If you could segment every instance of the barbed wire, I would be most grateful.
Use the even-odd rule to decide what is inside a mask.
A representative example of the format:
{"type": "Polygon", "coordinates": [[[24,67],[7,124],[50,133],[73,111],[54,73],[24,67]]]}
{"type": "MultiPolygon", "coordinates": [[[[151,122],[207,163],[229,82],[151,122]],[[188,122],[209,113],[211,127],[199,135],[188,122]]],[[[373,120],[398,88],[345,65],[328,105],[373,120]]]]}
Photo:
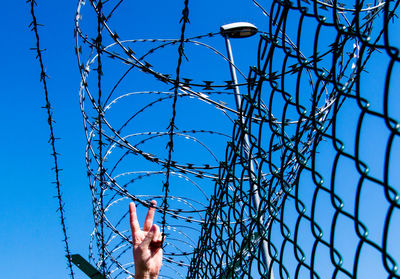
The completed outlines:
{"type": "Polygon", "coordinates": [[[168,157],[166,165],[166,180],[163,185],[164,197],[162,205],[163,209],[162,222],[162,226],[163,242],[165,238],[166,214],[168,207],[168,197],[170,182],[171,165],[172,159],[172,155],[174,148],[174,141],[175,129],[177,129],[175,122],[176,114],[176,105],[177,101],[180,78],[182,59],[183,56],[185,56],[184,49],[185,34],[186,24],[189,23],[189,7],[188,9],[189,2],[188,0],[184,0],[184,8],[182,11],[182,17],[180,21],[182,23],[180,39],[180,43],[178,49],[178,60],[176,70],[176,78],[174,82],[174,94],[172,106],[172,116],[169,124],[167,129],[170,131],[168,131],[169,139],[167,144],[168,152],[168,157]]]}
{"type": "Polygon", "coordinates": [[[43,53],[45,50],[40,47],[40,40],[38,27],[43,25],[38,23],[35,12],[35,7],[37,4],[35,0],[27,0],[28,5],[30,5],[30,13],[32,17],[32,21],[29,25],[35,36],[36,46],[30,49],[36,51],[36,59],[38,60],[40,67],[40,82],[42,83],[45,100],[45,106],[42,108],[46,110],[47,116],[47,121],[49,128],[50,136],[49,141],[52,151],[51,156],[53,160],[54,167],[51,169],[54,171],[55,179],[53,183],[56,186],[58,206],[58,211],[60,215],[60,222],[63,234],[63,240],[65,247],[65,252],[67,260],[67,266],[69,270],[69,274],[72,279],[74,278],[74,274],[72,266],[71,256],[69,242],[69,238],[67,233],[64,203],[62,195],[60,177],[61,168],[59,168],[59,153],[57,153],[56,142],[59,138],[56,138],[53,125],[54,121],[53,113],[53,109],[50,102],[47,82],[48,76],[46,73],[43,58],[43,53]]]}

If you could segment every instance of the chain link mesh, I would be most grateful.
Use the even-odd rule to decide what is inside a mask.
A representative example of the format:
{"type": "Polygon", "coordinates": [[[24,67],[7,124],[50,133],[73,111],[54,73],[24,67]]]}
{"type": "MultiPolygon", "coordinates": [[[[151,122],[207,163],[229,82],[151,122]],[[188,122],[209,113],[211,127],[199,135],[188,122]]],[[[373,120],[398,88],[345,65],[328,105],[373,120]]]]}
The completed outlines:
{"type": "Polygon", "coordinates": [[[249,84],[240,112],[241,121],[236,121],[232,136],[232,141],[228,142],[225,159],[220,165],[218,181],[202,227],[201,235],[188,272],[188,278],[400,278],[398,271],[399,251],[398,233],[399,211],[398,181],[395,168],[399,165],[399,136],[397,83],[399,50],[392,42],[391,24],[399,2],[333,1],[275,1],[255,3],[268,15],[269,29],[261,36],[258,52],[258,65],[252,68],[248,77],[249,84]],[[256,207],[254,201],[255,192],[261,199],[256,207]],[[246,144],[246,136],[251,144],[246,144]]]}

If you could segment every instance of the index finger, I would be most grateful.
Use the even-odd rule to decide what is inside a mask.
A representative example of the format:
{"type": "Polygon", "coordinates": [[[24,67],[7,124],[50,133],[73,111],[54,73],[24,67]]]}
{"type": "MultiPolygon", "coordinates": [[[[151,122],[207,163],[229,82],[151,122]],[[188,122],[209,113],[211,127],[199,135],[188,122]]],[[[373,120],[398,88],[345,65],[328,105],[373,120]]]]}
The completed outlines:
{"type": "Polygon", "coordinates": [[[132,240],[134,243],[135,239],[135,233],[140,231],[140,228],[139,223],[137,217],[136,211],[136,207],[133,201],[129,205],[130,220],[130,224],[132,235],[132,240]]]}

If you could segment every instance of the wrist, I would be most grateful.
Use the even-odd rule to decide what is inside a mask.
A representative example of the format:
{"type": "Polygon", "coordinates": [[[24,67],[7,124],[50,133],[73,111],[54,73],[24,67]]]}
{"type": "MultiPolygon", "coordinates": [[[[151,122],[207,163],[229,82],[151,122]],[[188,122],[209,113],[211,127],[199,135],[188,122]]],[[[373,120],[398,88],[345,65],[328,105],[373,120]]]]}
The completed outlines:
{"type": "Polygon", "coordinates": [[[135,272],[135,279],[157,279],[158,277],[158,273],[157,275],[151,274],[148,272],[135,272]]]}

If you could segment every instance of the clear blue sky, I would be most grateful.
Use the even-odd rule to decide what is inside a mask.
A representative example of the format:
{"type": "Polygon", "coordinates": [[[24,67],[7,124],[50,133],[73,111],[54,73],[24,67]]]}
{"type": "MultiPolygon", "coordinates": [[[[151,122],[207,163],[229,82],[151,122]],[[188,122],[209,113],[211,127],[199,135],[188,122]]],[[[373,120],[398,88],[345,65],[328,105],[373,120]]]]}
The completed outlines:
{"type": "MultiPolygon", "coordinates": [[[[68,278],[67,273],[61,227],[57,210],[56,189],[51,183],[54,179],[52,160],[50,156],[49,133],[46,111],[40,108],[44,105],[44,95],[39,79],[39,66],[34,52],[28,49],[35,46],[34,34],[27,27],[31,21],[28,4],[23,1],[3,1],[3,13],[0,22],[3,40],[0,45],[2,57],[0,72],[2,108],[0,114],[3,123],[1,142],[3,158],[0,162],[3,192],[0,196],[0,269],[3,278],[20,278],[33,279],[68,278]]],[[[51,102],[54,109],[55,133],[61,140],[56,143],[60,154],[61,180],[64,196],[68,232],[72,252],[87,256],[90,234],[93,226],[91,200],[84,160],[85,141],[78,95],[80,79],[74,49],[75,44],[73,33],[76,1],[61,1],[39,0],[36,10],[37,20],[45,26],[40,29],[41,47],[48,49],[44,54],[44,61],[50,78],[48,82],[51,102]]],[[[180,31],[179,19],[184,0],[174,1],[131,1],[130,10],[124,10],[125,21],[115,23],[118,34],[130,39],[145,38],[177,38],[180,31]]],[[[251,1],[205,0],[201,1],[190,1],[190,23],[187,27],[187,36],[194,36],[219,31],[219,26],[236,21],[249,21],[254,23],[262,30],[266,30],[266,19],[251,1]]],[[[209,68],[195,51],[189,55],[193,66],[184,68],[186,75],[197,80],[213,80],[216,74],[222,80],[230,80],[227,65],[220,61],[217,68],[209,68]]],[[[247,67],[255,63],[255,52],[249,51],[240,53],[236,51],[235,60],[246,75],[247,67]]],[[[176,63],[176,55],[157,66],[173,73],[176,63]]],[[[224,54],[225,48],[222,38],[214,38],[211,43],[224,54]]],[[[371,80],[367,85],[380,92],[382,84],[371,80]]],[[[257,49],[257,41],[249,39],[246,49],[257,49]]],[[[372,134],[370,143],[379,142],[382,138],[377,134],[372,134]]],[[[366,161],[372,161],[379,157],[373,153],[366,155],[366,161]]],[[[240,49],[242,42],[233,42],[234,49],[240,49]]],[[[87,278],[80,273],[76,272],[76,279],[87,278]]],[[[351,115],[352,107],[342,109],[351,115]]],[[[385,61],[373,61],[377,65],[385,61]]],[[[372,168],[373,174],[380,171],[372,168]]],[[[344,122],[342,126],[353,125],[344,122]]],[[[392,29],[394,34],[400,30],[392,29]]],[[[87,27],[94,28],[94,24],[87,27]]]]}

